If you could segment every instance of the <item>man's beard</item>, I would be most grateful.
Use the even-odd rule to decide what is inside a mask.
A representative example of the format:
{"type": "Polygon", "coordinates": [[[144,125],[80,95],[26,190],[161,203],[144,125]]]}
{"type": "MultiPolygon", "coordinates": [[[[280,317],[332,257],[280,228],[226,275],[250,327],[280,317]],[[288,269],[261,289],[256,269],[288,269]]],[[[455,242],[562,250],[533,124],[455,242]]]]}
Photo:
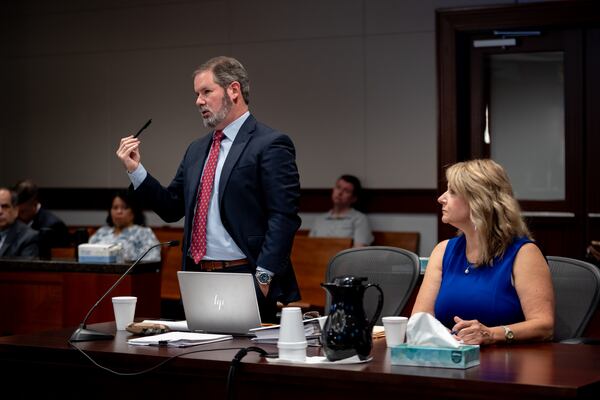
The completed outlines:
{"type": "Polygon", "coordinates": [[[203,118],[203,123],[205,127],[214,128],[222,122],[223,122],[231,110],[233,103],[229,97],[225,93],[223,96],[220,110],[217,111],[207,118],[203,118]]]}

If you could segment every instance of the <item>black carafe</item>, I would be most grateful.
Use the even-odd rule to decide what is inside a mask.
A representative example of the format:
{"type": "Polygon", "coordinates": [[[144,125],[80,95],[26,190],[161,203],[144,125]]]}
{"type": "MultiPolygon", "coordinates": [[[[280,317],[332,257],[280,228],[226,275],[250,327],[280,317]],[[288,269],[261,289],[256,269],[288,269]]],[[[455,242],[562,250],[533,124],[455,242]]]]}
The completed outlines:
{"type": "Polygon", "coordinates": [[[322,341],[325,354],[328,360],[335,361],[358,355],[360,360],[367,360],[372,348],[372,329],[380,314],[383,304],[383,292],[377,284],[365,284],[367,277],[343,276],[335,278],[333,282],[320,284],[331,294],[331,301],[328,315],[322,333],[322,341]],[[375,314],[369,321],[367,318],[363,304],[364,292],[371,287],[376,288],[380,293],[375,314]]]}

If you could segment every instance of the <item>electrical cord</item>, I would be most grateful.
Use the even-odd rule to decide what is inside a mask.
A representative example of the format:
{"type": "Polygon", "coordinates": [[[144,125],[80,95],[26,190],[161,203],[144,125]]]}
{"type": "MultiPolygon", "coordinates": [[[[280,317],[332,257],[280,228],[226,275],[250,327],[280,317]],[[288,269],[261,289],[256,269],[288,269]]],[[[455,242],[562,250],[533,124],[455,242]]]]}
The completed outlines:
{"type": "Polygon", "coordinates": [[[177,354],[168,358],[153,366],[146,369],[140,371],[130,372],[123,372],[117,371],[105,366],[101,365],[82,349],[76,346],[73,342],[69,341],[70,346],[76,349],[97,367],[115,375],[122,376],[139,376],[157,369],[167,363],[177,358],[182,356],[196,353],[217,351],[234,350],[244,350],[244,348],[238,347],[225,348],[205,349],[189,351],[177,354]]]}
{"type": "Polygon", "coordinates": [[[240,349],[234,357],[231,362],[227,379],[227,383],[226,390],[227,393],[226,398],[229,400],[234,398],[234,389],[233,384],[235,377],[236,372],[239,368],[242,359],[250,352],[255,352],[260,354],[260,356],[267,358],[277,358],[279,354],[275,353],[267,353],[264,349],[253,346],[248,347],[240,349]]]}
{"type": "Polygon", "coordinates": [[[197,353],[217,351],[238,350],[238,351],[232,360],[228,373],[226,385],[226,399],[234,399],[233,381],[234,383],[235,376],[242,359],[250,352],[254,352],[259,353],[261,357],[270,358],[278,358],[278,353],[267,353],[264,349],[254,346],[244,348],[238,347],[207,349],[196,350],[183,352],[170,357],[153,366],[140,371],[130,372],[121,372],[102,365],[96,361],[82,349],[77,346],[72,342],[68,341],[69,345],[77,350],[91,362],[95,366],[103,370],[118,376],[137,376],[145,374],[157,369],[176,358],[186,355],[197,353]]]}

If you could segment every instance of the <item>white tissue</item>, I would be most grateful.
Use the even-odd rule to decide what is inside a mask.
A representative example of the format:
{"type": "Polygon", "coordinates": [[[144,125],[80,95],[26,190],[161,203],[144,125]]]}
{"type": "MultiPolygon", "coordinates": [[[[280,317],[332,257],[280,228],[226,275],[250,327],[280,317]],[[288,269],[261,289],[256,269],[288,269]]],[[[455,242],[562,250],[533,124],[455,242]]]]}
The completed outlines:
{"type": "Polygon", "coordinates": [[[409,318],[406,332],[407,344],[413,345],[424,346],[448,348],[458,348],[461,344],[451,334],[444,325],[429,313],[421,312],[415,314],[409,318]]]}

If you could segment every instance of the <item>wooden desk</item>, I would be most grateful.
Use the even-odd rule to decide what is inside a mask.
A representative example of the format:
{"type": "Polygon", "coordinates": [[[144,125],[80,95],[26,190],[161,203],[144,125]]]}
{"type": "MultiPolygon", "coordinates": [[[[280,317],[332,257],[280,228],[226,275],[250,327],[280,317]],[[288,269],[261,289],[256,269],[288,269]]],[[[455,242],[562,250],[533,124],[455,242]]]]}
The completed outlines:
{"type": "MultiPolygon", "coordinates": [[[[34,332],[39,330],[60,328],[79,324],[90,308],[121,275],[126,271],[130,264],[93,264],[81,263],[71,260],[44,260],[0,259],[0,335],[34,332]]],[[[136,315],[160,315],[160,263],[140,263],[131,272],[99,306],[87,322],[112,321],[114,317],[111,300],[111,296],[128,295],[137,296],[136,315]]]]}
{"type": "MultiPolygon", "coordinates": [[[[481,351],[481,365],[467,370],[392,366],[384,340],[375,340],[371,363],[322,367],[285,364],[272,365],[251,352],[244,360],[235,380],[237,399],[346,399],[374,398],[465,399],[502,399],[597,398],[600,394],[600,346],[572,345],[549,343],[526,345],[484,347],[481,351]]],[[[0,338],[0,373],[5,393],[16,388],[21,398],[33,398],[36,394],[48,398],[191,398],[224,398],[228,368],[237,348],[249,346],[247,338],[184,349],[133,347],[126,344],[127,332],[118,332],[114,341],[86,342],[77,344],[102,365],[121,371],[133,372],[153,366],[173,355],[196,350],[223,349],[217,351],[193,353],[172,360],[152,372],[138,376],[116,376],[101,370],[66,343],[73,329],[63,329],[48,332],[0,338]],[[34,379],[35,385],[22,384],[34,379]]],[[[114,333],[114,323],[95,324],[92,328],[114,333]]],[[[261,345],[266,351],[276,351],[275,346],[261,345]]],[[[309,347],[309,355],[316,355],[319,349],[309,347]]]]}

